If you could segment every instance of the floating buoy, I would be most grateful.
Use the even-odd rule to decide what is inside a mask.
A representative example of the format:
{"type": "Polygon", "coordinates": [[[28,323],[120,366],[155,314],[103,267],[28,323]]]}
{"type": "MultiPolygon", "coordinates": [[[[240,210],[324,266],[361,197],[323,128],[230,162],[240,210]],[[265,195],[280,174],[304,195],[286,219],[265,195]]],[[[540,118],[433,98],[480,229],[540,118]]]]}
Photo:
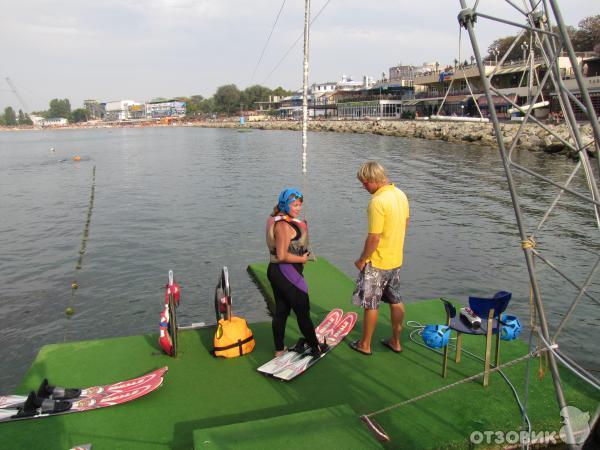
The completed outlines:
{"type": "Polygon", "coordinates": [[[71,286],[72,289],[77,289],[78,287],[78,285],[76,281],[74,281],[71,286]]]}
{"type": "Polygon", "coordinates": [[[73,161],[80,161],[81,159],[81,157],[77,155],[73,157],[73,161]]]}
{"type": "Polygon", "coordinates": [[[74,309],[71,307],[67,307],[65,312],[67,316],[72,316],[74,313],[74,309]]]}

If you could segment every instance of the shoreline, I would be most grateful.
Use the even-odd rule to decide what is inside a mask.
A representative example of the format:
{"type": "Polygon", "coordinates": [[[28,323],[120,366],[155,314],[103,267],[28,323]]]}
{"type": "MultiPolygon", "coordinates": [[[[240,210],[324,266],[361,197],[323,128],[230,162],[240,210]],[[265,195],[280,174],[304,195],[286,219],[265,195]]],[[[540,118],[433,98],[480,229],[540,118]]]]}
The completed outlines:
{"type": "MultiPolygon", "coordinates": [[[[492,123],[454,122],[435,122],[412,120],[310,120],[307,129],[314,132],[332,132],[366,134],[442,141],[452,143],[482,145],[498,149],[492,123]]],[[[110,124],[100,122],[51,128],[37,128],[1,127],[0,131],[52,131],[82,129],[117,128],[172,127],[230,128],[245,129],[302,131],[301,121],[280,120],[260,121],[249,121],[242,125],[235,121],[195,121],[191,120],[167,124],[160,124],[147,122],[110,124]]],[[[561,153],[573,158],[577,158],[577,154],[561,141],[539,126],[533,125],[526,125],[516,147],[517,149],[550,153],[561,153]]],[[[510,147],[520,125],[520,123],[500,123],[505,146],[510,147]]],[[[546,124],[546,128],[553,131],[565,141],[570,142],[569,132],[565,124],[554,125],[546,124]]],[[[593,140],[590,123],[579,124],[584,143],[587,144],[593,140]]]]}

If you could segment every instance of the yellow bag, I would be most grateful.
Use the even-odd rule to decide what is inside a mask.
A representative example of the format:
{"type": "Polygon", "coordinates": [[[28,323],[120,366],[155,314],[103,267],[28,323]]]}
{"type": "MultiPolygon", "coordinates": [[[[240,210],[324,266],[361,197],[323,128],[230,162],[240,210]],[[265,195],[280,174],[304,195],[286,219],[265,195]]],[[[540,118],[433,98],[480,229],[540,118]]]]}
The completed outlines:
{"type": "Polygon", "coordinates": [[[223,319],[219,320],[217,330],[214,337],[214,347],[211,353],[214,356],[221,356],[227,358],[232,358],[251,353],[255,346],[255,341],[252,333],[247,324],[245,319],[238,317],[232,316],[230,321],[223,319]]]}

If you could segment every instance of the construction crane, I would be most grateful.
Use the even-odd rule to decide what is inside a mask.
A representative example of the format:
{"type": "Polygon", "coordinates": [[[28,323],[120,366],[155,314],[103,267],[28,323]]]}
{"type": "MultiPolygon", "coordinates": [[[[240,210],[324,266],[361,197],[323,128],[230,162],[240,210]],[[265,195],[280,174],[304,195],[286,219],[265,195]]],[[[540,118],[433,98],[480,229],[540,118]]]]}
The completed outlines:
{"type": "Polygon", "coordinates": [[[29,115],[29,110],[28,106],[25,101],[21,96],[16,89],[16,88],[12,82],[9,77],[5,77],[7,83],[11,89],[9,89],[13,92],[20,102],[23,108],[23,112],[28,115],[29,115]]]}

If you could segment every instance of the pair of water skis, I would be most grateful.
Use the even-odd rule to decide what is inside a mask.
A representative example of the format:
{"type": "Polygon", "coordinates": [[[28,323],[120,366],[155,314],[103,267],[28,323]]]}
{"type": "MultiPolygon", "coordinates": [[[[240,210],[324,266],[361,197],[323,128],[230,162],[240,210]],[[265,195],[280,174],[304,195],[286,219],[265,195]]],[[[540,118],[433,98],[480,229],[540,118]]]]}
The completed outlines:
{"type": "Polygon", "coordinates": [[[50,385],[47,380],[43,381],[37,392],[32,391],[28,396],[13,395],[5,396],[0,396],[0,422],[6,422],[27,419],[40,418],[55,415],[79,412],[112,406],[128,402],[143,396],[157,389],[162,385],[164,375],[167,371],[168,367],[164,367],[134,379],[101,386],[88,387],[84,389],[72,388],[63,388],[50,385]]]}
{"type": "Polygon", "coordinates": [[[342,309],[336,308],[329,312],[323,321],[316,327],[315,332],[319,343],[325,344],[321,352],[316,355],[304,339],[300,339],[296,346],[286,351],[281,355],[261,366],[257,370],[262,373],[284,381],[290,381],[305,372],[324,357],[338,345],[349,333],[353,328],[357,320],[357,314],[354,312],[343,313],[342,309]]]}

